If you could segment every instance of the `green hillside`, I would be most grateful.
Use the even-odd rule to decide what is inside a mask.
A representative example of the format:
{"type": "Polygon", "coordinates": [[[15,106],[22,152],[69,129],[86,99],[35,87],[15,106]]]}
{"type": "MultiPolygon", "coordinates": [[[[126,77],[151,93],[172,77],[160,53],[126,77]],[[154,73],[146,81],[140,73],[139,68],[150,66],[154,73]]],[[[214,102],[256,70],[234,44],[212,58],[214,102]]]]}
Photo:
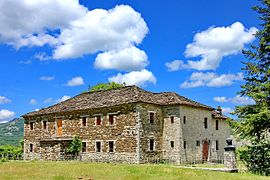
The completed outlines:
{"type": "Polygon", "coordinates": [[[24,120],[21,118],[17,118],[11,121],[6,123],[0,124],[0,146],[3,145],[9,144],[12,145],[17,146],[20,144],[20,140],[23,139],[23,128],[24,120]]]}

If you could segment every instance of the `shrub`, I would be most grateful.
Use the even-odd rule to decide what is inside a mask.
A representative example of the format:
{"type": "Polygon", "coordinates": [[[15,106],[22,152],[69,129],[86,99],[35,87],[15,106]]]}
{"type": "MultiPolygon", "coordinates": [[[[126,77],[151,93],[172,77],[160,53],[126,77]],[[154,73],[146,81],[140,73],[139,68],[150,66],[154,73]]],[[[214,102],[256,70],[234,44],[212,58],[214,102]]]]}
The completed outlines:
{"type": "Polygon", "coordinates": [[[237,151],[239,156],[239,157],[251,172],[260,174],[268,176],[270,175],[270,142],[262,142],[257,145],[253,145],[244,147],[240,149],[237,151]]]}

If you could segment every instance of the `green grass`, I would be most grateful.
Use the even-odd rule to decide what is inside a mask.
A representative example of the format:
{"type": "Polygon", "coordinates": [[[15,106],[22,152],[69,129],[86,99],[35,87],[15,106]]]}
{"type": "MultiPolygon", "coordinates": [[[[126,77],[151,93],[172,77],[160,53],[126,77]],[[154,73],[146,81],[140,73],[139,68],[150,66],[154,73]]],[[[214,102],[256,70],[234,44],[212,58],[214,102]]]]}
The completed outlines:
{"type": "Polygon", "coordinates": [[[194,179],[205,180],[203,179],[212,180],[220,180],[224,179],[228,180],[246,180],[269,179],[269,178],[261,176],[254,175],[249,173],[230,173],[207,171],[187,169],[176,168],[169,165],[134,165],[122,164],[100,163],[86,163],[73,161],[69,162],[55,162],[33,161],[10,161],[8,162],[0,163],[0,179],[27,179],[54,179],[58,180],[67,179],[89,179],[91,178],[96,180],[100,179],[121,180],[121,179],[126,180],[132,179],[145,180],[151,179],[156,180],[167,179],[165,180],[176,179],[187,180],[194,179]]]}

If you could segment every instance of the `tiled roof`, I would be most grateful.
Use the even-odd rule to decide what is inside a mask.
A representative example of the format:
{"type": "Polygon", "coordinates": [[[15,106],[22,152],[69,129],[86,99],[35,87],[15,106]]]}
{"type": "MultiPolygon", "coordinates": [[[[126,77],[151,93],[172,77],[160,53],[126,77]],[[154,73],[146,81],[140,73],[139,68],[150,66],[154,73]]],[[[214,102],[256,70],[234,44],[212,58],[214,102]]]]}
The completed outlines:
{"type": "Polygon", "coordinates": [[[177,104],[198,107],[207,109],[214,110],[214,108],[197,102],[187,98],[179,95],[173,92],[167,92],[155,93],[144,90],[136,86],[125,86],[125,87],[109,90],[98,91],[92,92],[83,93],[67,100],[46,108],[44,108],[38,111],[27,113],[22,117],[41,115],[55,113],[71,111],[91,109],[98,108],[108,107],[131,103],[140,102],[155,104],[160,105],[172,105],[177,104]]]}

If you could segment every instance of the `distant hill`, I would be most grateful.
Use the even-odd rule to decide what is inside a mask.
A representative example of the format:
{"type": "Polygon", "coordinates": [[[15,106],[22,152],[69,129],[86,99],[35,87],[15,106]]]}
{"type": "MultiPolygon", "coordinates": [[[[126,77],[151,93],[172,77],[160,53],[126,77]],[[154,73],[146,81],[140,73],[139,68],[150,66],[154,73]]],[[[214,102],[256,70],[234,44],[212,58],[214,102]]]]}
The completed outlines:
{"type": "Polygon", "coordinates": [[[23,131],[24,119],[20,118],[16,118],[11,121],[6,123],[0,124],[0,145],[4,145],[8,144],[12,145],[17,146],[20,144],[20,140],[23,139],[23,131]]]}

